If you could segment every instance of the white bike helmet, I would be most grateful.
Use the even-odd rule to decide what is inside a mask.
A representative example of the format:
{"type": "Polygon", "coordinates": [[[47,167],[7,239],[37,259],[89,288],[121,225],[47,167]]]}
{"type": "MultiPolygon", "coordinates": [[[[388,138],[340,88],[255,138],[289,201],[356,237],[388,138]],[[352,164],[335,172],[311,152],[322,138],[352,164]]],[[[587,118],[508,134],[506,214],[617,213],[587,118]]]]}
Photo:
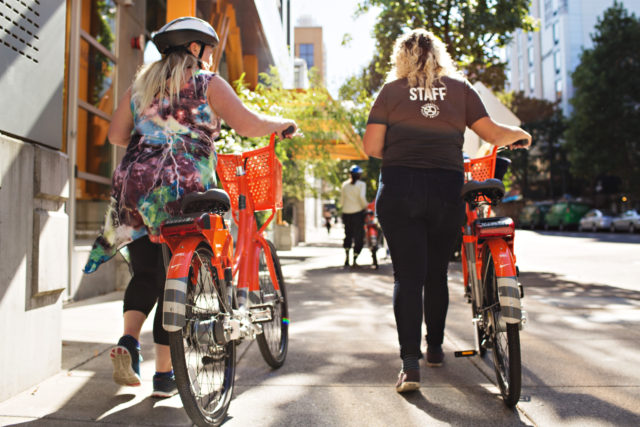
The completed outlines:
{"type": "Polygon", "coordinates": [[[152,39],[161,54],[169,53],[174,48],[185,48],[190,42],[196,42],[200,44],[200,60],[205,46],[210,45],[214,47],[219,43],[219,38],[212,26],[205,21],[194,17],[182,17],[171,21],[165,25],[152,35],[152,39]]]}

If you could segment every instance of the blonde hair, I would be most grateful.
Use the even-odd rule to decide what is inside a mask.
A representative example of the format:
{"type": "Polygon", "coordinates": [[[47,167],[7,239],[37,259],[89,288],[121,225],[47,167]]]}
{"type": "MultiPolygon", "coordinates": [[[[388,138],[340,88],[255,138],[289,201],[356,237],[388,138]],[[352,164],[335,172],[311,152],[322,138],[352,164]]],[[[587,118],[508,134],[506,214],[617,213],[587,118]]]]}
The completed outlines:
{"type": "Polygon", "coordinates": [[[444,76],[460,76],[451,57],[448,52],[444,43],[431,32],[424,29],[415,29],[401,36],[396,40],[391,61],[392,68],[388,75],[387,81],[392,81],[398,79],[407,78],[410,87],[416,87],[420,86],[430,90],[444,76]]]}
{"type": "Polygon", "coordinates": [[[142,112],[151,105],[155,98],[168,98],[170,105],[179,100],[179,94],[182,86],[187,79],[186,76],[193,77],[198,69],[198,63],[196,57],[192,55],[186,50],[176,50],[169,53],[160,60],[147,65],[142,66],[137,73],[132,88],[132,100],[137,111],[142,112]]]}

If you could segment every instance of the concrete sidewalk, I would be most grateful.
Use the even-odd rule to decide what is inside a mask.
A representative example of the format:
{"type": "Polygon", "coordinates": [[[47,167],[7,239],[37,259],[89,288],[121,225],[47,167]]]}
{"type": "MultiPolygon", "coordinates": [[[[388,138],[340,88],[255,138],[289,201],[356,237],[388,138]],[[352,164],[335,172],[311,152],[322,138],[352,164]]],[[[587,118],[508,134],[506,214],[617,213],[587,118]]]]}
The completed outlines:
{"type": "MultiPolygon", "coordinates": [[[[453,266],[450,273],[450,305],[444,347],[446,358],[443,368],[422,368],[422,389],[416,393],[400,396],[393,388],[400,364],[392,306],[392,271],[389,259],[382,258],[379,271],[365,266],[355,269],[343,269],[344,254],[341,248],[342,228],[334,227],[329,235],[324,229],[314,231],[308,238],[311,243],[280,253],[290,304],[290,337],[287,361],[280,370],[271,370],[262,359],[255,342],[243,343],[239,349],[235,391],[225,426],[391,426],[448,425],[476,426],[503,425],[556,425],[560,423],[578,425],[633,425],[639,419],[633,409],[638,395],[619,392],[619,406],[594,405],[596,389],[572,392],[593,406],[574,418],[563,416],[564,393],[534,385],[523,389],[523,400],[514,411],[506,408],[500,399],[490,358],[454,359],[452,352],[473,346],[469,306],[463,302],[460,272],[453,266]],[[552,406],[541,396],[548,392],[559,401],[552,406]],[[592,414],[603,407],[604,413],[592,414]]],[[[108,352],[121,333],[121,292],[68,305],[63,311],[63,372],[0,404],[0,425],[29,424],[44,426],[125,425],[191,426],[178,395],[165,401],[149,398],[154,367],[151,322],[146,323],[141,339],[144,361],[141,366],[143,385],[137,388],[120,387],[113,383],[108,352]]],[[[370,256],[366,248],[358,261],[362,264],[369,262],[370,256]]],[[[567,400],[567,406],[580,405],[580,400],[567,400]]],[[[558,386],[571,387],[571,377],[558,386]]]]}

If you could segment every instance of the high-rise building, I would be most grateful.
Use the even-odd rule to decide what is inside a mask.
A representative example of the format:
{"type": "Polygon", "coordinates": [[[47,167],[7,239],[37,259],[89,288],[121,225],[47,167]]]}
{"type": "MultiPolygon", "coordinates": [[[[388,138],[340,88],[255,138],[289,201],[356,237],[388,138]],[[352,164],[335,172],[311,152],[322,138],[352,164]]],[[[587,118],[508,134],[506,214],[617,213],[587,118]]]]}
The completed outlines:
{"type": "MultiPolygon", "coordinates": [[[[614,4],[614,0],[532,0],[529,14],[539,20],[539,32],[530,32],[516,31],[512,42],[504,49],[507,62],[507,90],[522,91],[527,96],[559,102],[565,115],[571,114],[572,108],[569,102],[574,93],[571,75],[579,64],[582,50],[591,48],[593,44],[591,37],[598,19],[602,17],[604,11],[614,4]]],[[[630,12],[640,14],[640,0],[623,0],[619,2],[630,12]]]]}

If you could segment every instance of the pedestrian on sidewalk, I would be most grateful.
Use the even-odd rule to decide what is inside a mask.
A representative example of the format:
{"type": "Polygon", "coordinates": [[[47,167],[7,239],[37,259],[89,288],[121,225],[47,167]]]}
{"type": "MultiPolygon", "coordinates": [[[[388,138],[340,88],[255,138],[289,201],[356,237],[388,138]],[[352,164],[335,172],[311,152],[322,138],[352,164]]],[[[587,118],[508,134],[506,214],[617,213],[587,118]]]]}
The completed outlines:
{"type": "Polygon", "coordinates": [[[462,148],[465,128],[469,127],[484,140],[498,146],[507,146],[521,139],[526,141],[520,148],[530,146],[531,136],[521,128],[498,124],[489,117],[481,99],[469,82],[456,70],[443,42],[432,33],[422,29],[416,29],[398,38],[392,56],[392,69],[371,110],[363,139],[365,153],[382,159],[381,179],[376,202],[377,213],[390,250],[394,273],[393,307],[396,321],[402,366],[395,388],[400,392],[419,389],[420,380],[419,361],[423,356],[421,350],[421,327],[423,315],[427,333],[426,363],[430,366],[441,366],[444,358],[442,347],[448,303],[447,271],[449,258],[459,230],[464,220],[464,207],[460,194],[464,179],[462,148]]]}
{"type": "Polygon", "coordinates": [[[350,251],[353,246],[354,254],[350,265],[357,266],[356,259],[362,250],[364,243],[364,218],[367,205],[366,198],[366,184],[360,180],[363,171],[361,167],[357,165],[353,165],[350,169],[350,179],[343,183],[341,189],[342,220],[344,225],[345,233],[343,244],[346,256],[344,266],[349,268],[350,262],[350,251]]]}
{"type": "Polygon", "coordinates": [[[329,207],[325,207],[323,211],[323,217],[325,221],[325,227],[327,230],[328,234],[330,234],[331,227],[331,223],[333,219],[333,215],[329,207]]]}
{"type": "Polygon", "coordinates": [[[220,133],[221,118],[242,136],[255,137],[276,132],[280,134],[290,126],[296,127],[294,121],[257,114],[247,109],[227,82],[210,70],[213,50],[219,41],[216,32],[207,22],[194,17],[184,17],[169,22],[154,35],[153,40],[162,55],[161,59],[139,70],[131,87],[126,92],[119,103],[108,131],[109,142],[127,148],[124,156],[114,173],[110,204],[107,210],[104,229],[94,244],[84,271],[90,274],[128,244],[132,277],[124,294],[124,333],[110,354],[113,364],[113,378],[119,385],[140,386],[140,351],[139,336],[143,324],[154,305],[158,302],[153,327],[156,358],[152,397],[167,397],[177,393],[170,355],[168,334],[162,326],[162,309],[165,274],[161,247],[149,238],[158,236],[161,222],[180,214],[181,199],[188,193],[205,191],[216,187],[215,170],[217,158],[213,141],[220,133]]]}

